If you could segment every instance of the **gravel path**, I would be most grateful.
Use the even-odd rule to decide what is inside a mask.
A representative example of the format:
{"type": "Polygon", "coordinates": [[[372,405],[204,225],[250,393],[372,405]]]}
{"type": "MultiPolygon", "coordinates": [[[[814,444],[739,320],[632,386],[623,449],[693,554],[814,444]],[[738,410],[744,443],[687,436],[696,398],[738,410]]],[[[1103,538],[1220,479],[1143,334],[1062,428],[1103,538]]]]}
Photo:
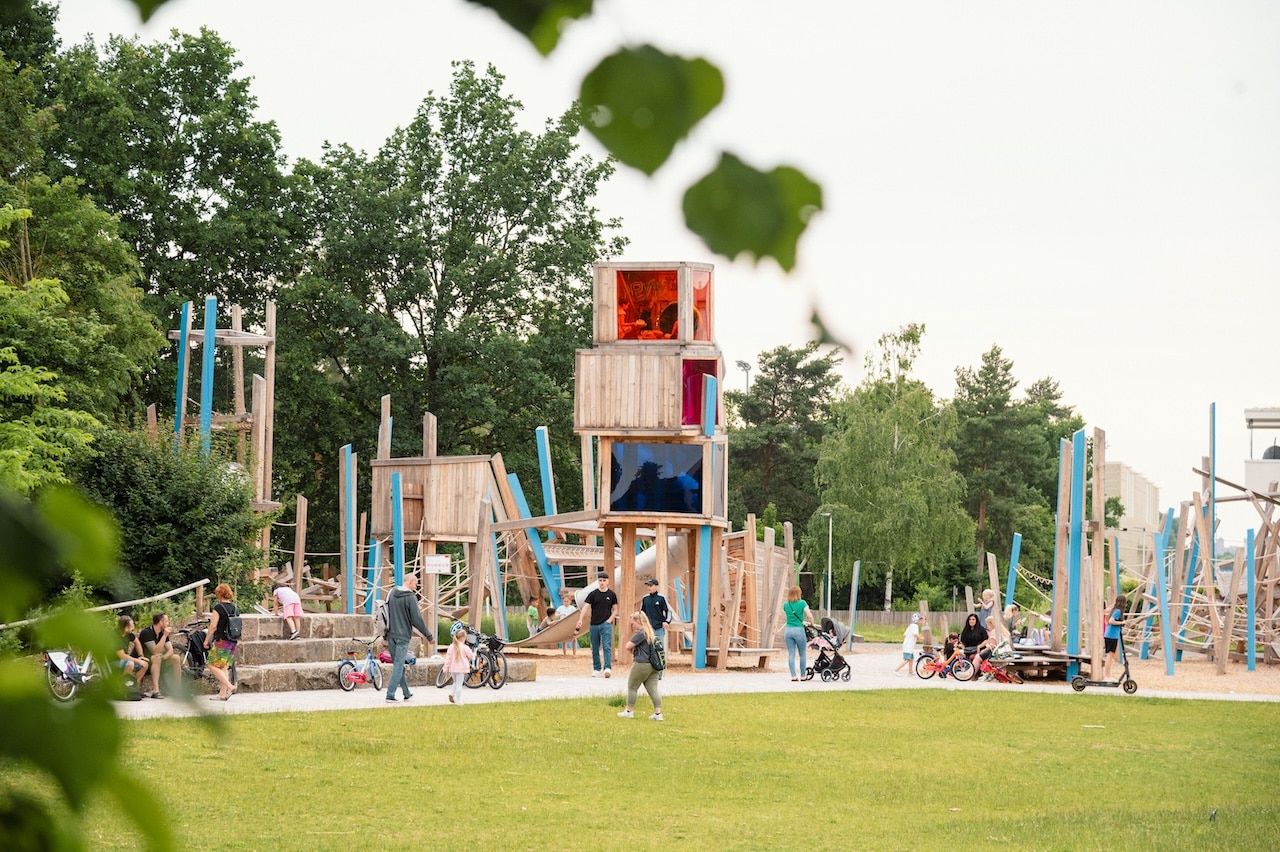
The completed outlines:
{"type": "MultiPolygon", "coordinates": [[[[793,684],[787,675],[785,654],[776,654],[770,671],[731,668],[726,671],[692,671],[685,658],[675,660],[662,681],[663,697],[699,694],[875,690],[880,689],[945,689],[1072,693],[1064,681],[1010,685],[982,682],[962,683],[934,678],[926,682],[912,675],[895,675],[892,670],[901,657],[895,645],[861,645],[846,656],[853,671],[849,682],[824,683],[817,679],[793,684]]],[[[393,712],[410,706],[447,705],[450,690],[419,687],[409,702],[387,702],[383,693],[364,686],[349,694],[337,689],[236,695],[228,702],[209,701],[199,696],[192,705],[173,699],[116,703],[121,718],[146,718],[188,716],[200,713],[233,714],[382,708],[393,712]]],[[[1280,702],[1280,666],[1258,665],[1256,671],[1248,672],[1244,664],[1231,663],[1227,675],[1218,676],[1212,664],[1188,653],[1176,666],[1174,678],[1167,677],[1162,660],[1131,660],[1131,675],[1139,684],[1138,697],[1280,702]]],[[[552,651],[522,651],[519,658],[537,658],[538,680],[526,683],[509,683],[500,690],[466,690],[466,702],[474,704],[573,698],[612,697],[626,692],[626,666],[616,671],[611,679],[590,677],[590,651],[567,657],[552,651]]],[[[1119,689],[1089,688],[1085,694],[1126,698],[1119,689]]]]}

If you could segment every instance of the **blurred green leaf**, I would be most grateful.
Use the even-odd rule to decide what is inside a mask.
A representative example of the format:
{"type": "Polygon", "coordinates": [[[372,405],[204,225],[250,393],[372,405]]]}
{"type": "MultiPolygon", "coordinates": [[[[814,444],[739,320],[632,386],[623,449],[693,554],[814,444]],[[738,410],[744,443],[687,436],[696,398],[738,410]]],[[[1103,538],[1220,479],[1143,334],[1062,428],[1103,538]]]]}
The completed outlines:
{"type": "Polygon", "coordinates": [[[528,39],[543,56],[549,55],[555,48],[562,32],[571,20],[589,15],[592,10],[593,0],[469,0],[469,2],[491,9],[505,22],[528,39]]]}
{"type": "Polygon", "coordinates": [[[108,579],[118,564],[119,544],[119,533],[114,521],[106,510],[86,500],[71,487],[56,487],[44,490],[38,502],[46,526],[57,534],[63,562],[67,569],[78,572],[89,581],[100,581],[108,579]]]}
{"type": "Polygon", "coordinates": [[[852,346],[844,340],[837,337],[829,330],[823,320],[819,311],[815,308],[810,319],[810,323],[813,327],[813,339],[815,343],[839,346],[847,355],[852,356],[855,352],[852,346]]]}
{"type": "Polygon", "coordinates": [[[169,0],[130,0],[138,8],[142,22],[148,21],[157,9],[169,0]]]}
{"type": "Polygon", "coordinates": [[[651,175],[664,163],[677,143],[724,98],[724,79],[719,69],[704,59],[685,59],[647,45],[636,48],[622,49],[601,61],[583,80],[579,99],[588,114],[585,127],[620,161],[651,175]]]}
{"type": "Polygon", "coordinates": [[[0,663],[0,718],[5,720],[0,729],[0,754],[7,759],[25,760],[51,774],[62,789],[69,804],[76,810],[82,810],[90,792],[100,785],[113,768],[120,745],[120,724],[104,689],[84,689],[75,700],[65,705],[55,705],[45,691],[42,671],[25,660],[11,660],[0,663]]]}
{"type": "Polygon", "coordinates": [[[57,567],[57,547],[52,536],[39,519],[32,506],[8,490],[0,487],[0,567],[0,587],[5,590],[0,596],[0,622],[7,622],[20,619],[38,601],[42,579],[61,573],[57,567]]]}
{"type": "Polygon", "coordinates": [[[77,824],[61,815],[56,820],[52,811],[45,802],[21,791],[0,791],[0,838],[4,839],[6,852],[67,852],[84,849],[83,844],[75,832],[77,824]]]}
{"type": "Polygon", "coordinates": [[[728,152],[723,152],[717,167],[686,191],[683,206],[687,227],[702,238],[710,249],[733,260],[745,252],[759,260],[767,256],[774,258],[786,272],[795,267],[798,240],[813,213],[822,209],[822,188],[797,169],[781,166],[767,173],[756,170],[728,152]]]}

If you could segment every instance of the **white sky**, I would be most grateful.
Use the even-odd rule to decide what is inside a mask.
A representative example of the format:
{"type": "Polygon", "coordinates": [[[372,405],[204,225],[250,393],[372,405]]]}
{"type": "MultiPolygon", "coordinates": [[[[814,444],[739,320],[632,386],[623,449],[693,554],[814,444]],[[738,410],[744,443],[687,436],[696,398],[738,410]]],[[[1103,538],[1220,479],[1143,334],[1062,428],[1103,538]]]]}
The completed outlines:
{"type": "MultiPolygon", "coordinates": [[[[645,43],[715,62],[726,75],[726,99],[652,180],[622,169],[598,200],[604,217],[623,216],[631,260],[717,261],[717,337],[725,354],[730,388],[746,379],[733,365],[771,347],[805,342],[812,305],[820,304],[829,326],[857,347],[847,372],[851,385],[860,379],[862,357],[880,335],[914,321],[928,326],[916,373],[941,396],[952,396],[956,366],[976,367],[992,343],[1001,346],[1024,386],[1046,375],[1059,381],[1065,402],[1107,433],[1107,458],[1126,462],[1158,485],[1166,508],[1189,498],[1200,481],[1189,469],[1210,452],[1209,405],[1217,402],[1217,473],[1240,483],[1250,446],[1242,410],[1280,402],[1272,371],[1280,242],[1280,3],[1227,0],[1084,2],[758,2],[750,0],[604,0],[590,20],[570,26],[557,52],[545,60],[489,12],[458,0],[386,0],[365,4],[327,0],[172,0],[144,27],[126,0],[64,0],[59,24],[64,46],[114,33],[137,33],[152,41],[207,25],[234,46],[259,103],[259,117],[278,123],[288,157],[318,158],[325,139],[372,151],[411,117],[427,92],[447,93],[453,59],[495,64],[522,103],[531,130],[568,107],[583,74],[620,43],[645,43]],[[788,277],[773,264],[719,261],[683,228],[680,200],[684,187],[708,170],[725,148],[761,169],[794,164],[824,186],[825,207],[800,243],[800,267],[788,277]]],[[[1254,511],[1223,506],[1221,536],[1236,543],[1255,522],[1254,511]]],[[[1254,454],[1278,435],[1258,433],[1254,454]]],[[[584,150],[601,153],[584,134],[584,150]]]]}

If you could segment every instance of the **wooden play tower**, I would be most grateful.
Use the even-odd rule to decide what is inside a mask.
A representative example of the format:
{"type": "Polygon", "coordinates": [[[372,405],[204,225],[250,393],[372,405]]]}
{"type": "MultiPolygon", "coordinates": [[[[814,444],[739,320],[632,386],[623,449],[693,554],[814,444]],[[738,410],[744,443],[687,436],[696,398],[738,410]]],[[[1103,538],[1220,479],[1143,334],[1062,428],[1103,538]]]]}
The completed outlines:
{"type": "Polygon", "coordinates": [[[593,346],[576,354],[575,430],[583,444],[584,506],[597,511],[606,544],[619,541],[616,567],[614,547],[605,546],[603,571],[617,580],[619,600],[632,603],[640,598],[636,577],[637,536],[651,536],[657,549],[654,572],[664,593],[685,592],[692,608],[694,667],[706,667],[711,622],[719,617],[711,602],[720,600],[722,537],[726,529],[727,444],[721,387],[723,357],[712,336],[714,312],[714,278],[712,265],[683,262],[659,263],[611,262],[595,264],[593,346]],[[685,590],[671,589],[667,556],[670,536],[686,536],[691,565],[685,590]]]}

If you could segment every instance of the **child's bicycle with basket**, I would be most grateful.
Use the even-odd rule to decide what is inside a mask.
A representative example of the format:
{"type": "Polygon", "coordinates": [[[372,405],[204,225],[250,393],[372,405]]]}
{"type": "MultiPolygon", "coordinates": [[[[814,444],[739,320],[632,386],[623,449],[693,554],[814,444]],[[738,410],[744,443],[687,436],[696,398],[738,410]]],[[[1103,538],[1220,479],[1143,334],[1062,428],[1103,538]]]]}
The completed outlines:
{"type": "Polygon", "coordinates": [[[971,681],[976,674],[977,670],[971,661],[961,655],[949,664],[942,654],[935,654],[928,652],[922,652],[914,662],[913,667],[916,674],[919,678],[926,680],[931,678],[936,674],[944,678],[949,674],[959,681],[971,681]]]}
{"type": "Polygon", "coordinates": [[[340,661],[337,668],[339,684],[343,691],[351,692],[360,684],[371,683],[376,690],[383,689],[383,675],[380,662],[374,655],[372,650],[378,641],[376,637],[368,641],[352,636],[351,641],[365,646],[366,653],[364,659],[357,658],[357,649],[347,649],[347,659],[340,661]]]}

